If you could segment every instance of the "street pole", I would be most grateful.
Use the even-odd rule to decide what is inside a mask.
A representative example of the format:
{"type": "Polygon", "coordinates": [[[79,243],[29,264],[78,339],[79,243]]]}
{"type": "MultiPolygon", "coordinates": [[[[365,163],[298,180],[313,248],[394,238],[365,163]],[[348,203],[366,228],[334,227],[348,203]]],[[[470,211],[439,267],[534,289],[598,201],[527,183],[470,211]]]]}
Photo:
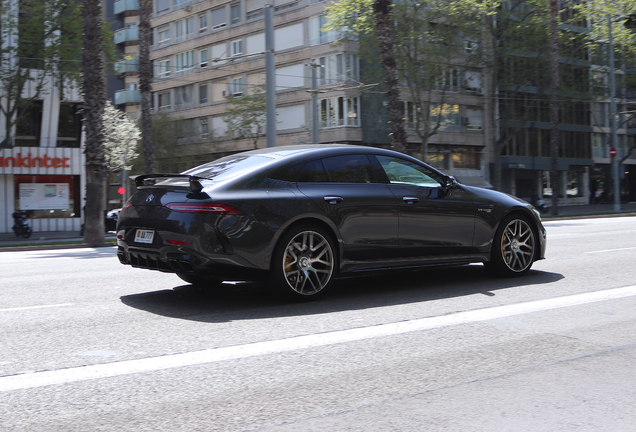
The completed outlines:
{"type": "MultiPolygon", "coordinates": [[[[610,74],[609,78],[610,90],[610,115],[611,137],[611,147],[618,151],[618,147],[616,117],[617,112],[615,98],[615,79],[614,50],[612,28],[613,19],[608,14],[609,47],[609,52],[610,74]]],[[[611,165],[613,181],[614,209],[616,212],[620,211],[620,185],[619,178],[618,155],[611,157],[611,165]]]]}
{"type": "Polygon", "coordinates": [[[275,46],[274,39],[273,16],[274,8],[268,4],[264,6],[265,36],[265,52],[266,74],[266,131],[267,147],[276,147],[276,109],[275,98],[276,94],[275,77],[275,67],[274,52],[275,46]]]}
{"type": "Polygon", "coordinates": [[[319,144],[319,129],[318,124],[319,118],[318,114],[317,89],[317,73],[316,68],[321,66],[314,61],[309,65],[311,67],[312,91],[311,89],[312,99],[312,144],[319,144]]]}

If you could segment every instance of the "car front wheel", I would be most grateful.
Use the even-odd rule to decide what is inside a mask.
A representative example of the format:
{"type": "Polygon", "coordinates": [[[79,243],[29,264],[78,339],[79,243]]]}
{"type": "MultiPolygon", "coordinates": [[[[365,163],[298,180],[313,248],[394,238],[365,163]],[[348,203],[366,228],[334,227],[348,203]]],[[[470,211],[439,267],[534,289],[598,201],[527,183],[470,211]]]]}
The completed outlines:
{"type": "Polygon", "coordinates": [[[270,284],[274,291],[288,298],[299,300],[311,300],[324,293],[332,283],[336,265],[335,248],[329,235],[321,228],[309,225],[303,225],[293,228],[283,236],[273,255],[272,264],[272,276],[270,284]]]}
{"type": "Polygon", "coordinates": [[[495,236],[493,243],[493,248],[491,254],[491,261],[488,266],[496,273],[503,276],[519,276],[527,273],[530,269],[534,260],[535,251],[537,240],[536,234],[527,218],[521,215],[511,215],[503,220],[495,236]]]}

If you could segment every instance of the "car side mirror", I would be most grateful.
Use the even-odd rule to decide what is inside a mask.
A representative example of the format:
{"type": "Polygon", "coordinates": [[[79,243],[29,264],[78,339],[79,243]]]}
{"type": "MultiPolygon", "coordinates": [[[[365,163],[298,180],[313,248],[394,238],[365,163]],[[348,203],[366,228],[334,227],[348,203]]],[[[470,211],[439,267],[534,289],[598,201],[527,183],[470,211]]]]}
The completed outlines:
{"type": "Polygon", "coordinates": [[[452,176],[447,176],[445,179],[445,187],[449,189],[453,189],[458,187],[459,185],[456,179],[452,176]]]}

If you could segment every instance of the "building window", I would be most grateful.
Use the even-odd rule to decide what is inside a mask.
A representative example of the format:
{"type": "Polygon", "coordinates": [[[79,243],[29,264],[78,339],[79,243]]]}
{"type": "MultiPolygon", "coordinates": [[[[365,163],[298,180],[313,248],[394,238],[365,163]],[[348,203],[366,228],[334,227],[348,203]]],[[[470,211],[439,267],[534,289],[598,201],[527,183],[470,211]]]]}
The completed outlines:
{"type": "Polygon", "coordinates": [[[207,68],[208,66],[208,53],[207,49],[205,49],[199,51],[199,67],[202,68],[207,68]]]}
{"type": "Polygon", "coordinates": [[[232,96],[241,96],[243,93],[243,89],[244,85],[243,81],[243,77],[236,77],[231,80],[230,91],[232,96]]]}
{"type": "Polygon", "coordinates": [[[175,22],[175,43],[179,43],[185,40],[185,36],[184,20],[180,20],[175,22]]]}
{"type": "Polygon", "coordinates": [[[190,84],[192,85],[187,85],[175,88],[175,106],[180,107],[184,105],[188,105],[192,104],[193,100],[193,95],[194,85],[190,84]]]}
{"type": "Polygon", "coordinates": [[[326,15],[321,15],[316,17],[311,17],[309,21],[309,45],[311,46],[333,42],[337,40],[338,36],[338,32],[332,31],[322,31],[328,22],[326,15]]]}
{"type": "Polygon", "coordinates": [[[158,67],[157,74],[158,78],[167,78],[171,76],[171,61],[169,60],[162,60],[158,62],[158,67]]]}
{"type": "Polygon", "coordinates": [[[226,26],[227,24],[226,8],[222,7],[212,11],[212,29],[214,30],[222,28],[226,26]]]}
{"type": "Polygon", "coordinates": [[[243,51],[242,46],[243,48],[242,40],[236,40],[238,41],[233,41],[231,44],[231,56],[238,56],[243,54],[243,51]]]}
{"type": "Polygon", "coordinates": [[[230,6],[231,18],[231,24],[236,24],[240,22],[240,4],[236,3],[237,4],[233,4],[230,6]]]}
{"type": "Polygon", "coordinates": [[[159,110],[166,109],[170,108],[171,104],[171,101],[170,92],[163,92],[158,94],[158,102],[159,110]]]}
{"type": "Polygon", "coordinates": [[[208,85],[206,84],[201,84],[203,85],[199,85],[199,103],[202,104],[206,104],[208,101],[208,85]]]}
{"type": "Polygon", "coordinates": [[[57,147],[67,147],[80,148],[80,139],[82,127],[82,116],[79,112],[77,104],[61,103],[59,109],[58,130],[57,147]]]}
{"type": "Polygon", "coordinates": [[[479,160],[479,154],[480,148],[464,147],[454,147],[452,150],[453,167],[457,169],[480,169],[479,160]]]}
{"type": "Polygon", "coordinates": [[[200,15],[199,18],[199,33],[201,34],[206,32],[207,31],[208,23],[208,19],[207,14],[203,15],[200,15]]]}
{"type": "Polygon", "coordinates": [[[265,0],[246,0],[246,19],[251,20],[260,17],[264,14],[264,10],[265,0]]]}
{"type": "Polygon", "coordinates": [[[359,81],[359,62],[358,57],[354,54],[343,53],[324,57],[313,60],[321,66],[318,70],[318,74],[319,86],[329,85],[337,83],[350,82],[355,82],[359,81]]]}
{"type": "Polygon", "coordinates": [[[16,125],[16,129],[15,146],[40,146],[40,136],[42,121],[43,101],[24,101],[20,101],[17,108],[18,114],[16,125]]]}
{"type": "Polygon", "coordinates": [[[170,8],[170,0],[158,0],[157,3],[157,11],[158,13],[169,10],[170,8]]]}
{"type": "Polygon", "coordinates": [[[320,101],[321,119],[321,127],[325,128],[341,126],[351,126],[358,127],[360,126],[359,115],[359,97],[334,97],[332,98],[324,99],[320,101]]]}
{"type": "Polygon", "coordinates": [[[203,139],[207,139],[209,136],[208,118],[201,118],[200,120],[199,118],[200,128],[200,138],[203,139]]]}
{"type": "Polygon", "coordinates": [[[194,68],[195,61],[194,56],[195,58],[195,51],[189,51],[184,53],[180,53],[175,56],[176,64],[176,73],[181,74],[185,72],[194,68]]]}
{"type": "Polygon", "coordinates": [[[169,27],[163,27],[158,30],[158,45],[161,46],[168,45],[170,42],[171,36],[169,27]]]}
{"type": "Polygon", "coordinates": [[[439,131],[450,132],[461,132],[461,119],[459,105],[449,104],[434,104],[431,104],[430,121],[431,126],[436,126],[439,119],[439,131]]]}
{"type": "Polygon", "coordinates": [[[459,92],[462,87],[462,74],[459,68],[454,67],[450,67],[442,72],[442,77],[436,83],[436,90],[444,92],[459,92]]]}

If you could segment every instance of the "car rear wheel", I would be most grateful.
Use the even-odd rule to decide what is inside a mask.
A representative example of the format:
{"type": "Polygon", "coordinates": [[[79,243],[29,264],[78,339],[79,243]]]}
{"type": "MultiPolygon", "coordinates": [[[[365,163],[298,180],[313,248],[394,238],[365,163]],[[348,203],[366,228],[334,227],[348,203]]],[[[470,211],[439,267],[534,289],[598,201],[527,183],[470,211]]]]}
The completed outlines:
{"type": "Polygon", "coordinates": [[[270,285],[274,291],[288,298],[299,300],[311,300],[324,293],[331,284],[335,273],[336,263],[335,248],[329,235],[322,229],[316,226],[308,225],[302,225],[293,228],[284,235],[275,250],[272,261],[272,269],[270,285]]]}
{"type": "Polygon", "coordinates": [[[491,261],[486,267],[491,269],[497,274],[504,276],[519,276],[527,273],[533,264],[537,239],[536,233],[527,218],[522,215],[515,214],[508,217],[503,220],[495,236],[493,243],[493,248],[491,254],[491,261]]]}
{"type": "Polygon", "coordinates": [[[202,287],[206,287],[213,288],[218,286],[224,281],[217,279],[213,278],[194,274],[176,273],[176,275],[184,281],[188,283],[202,287]]]}

